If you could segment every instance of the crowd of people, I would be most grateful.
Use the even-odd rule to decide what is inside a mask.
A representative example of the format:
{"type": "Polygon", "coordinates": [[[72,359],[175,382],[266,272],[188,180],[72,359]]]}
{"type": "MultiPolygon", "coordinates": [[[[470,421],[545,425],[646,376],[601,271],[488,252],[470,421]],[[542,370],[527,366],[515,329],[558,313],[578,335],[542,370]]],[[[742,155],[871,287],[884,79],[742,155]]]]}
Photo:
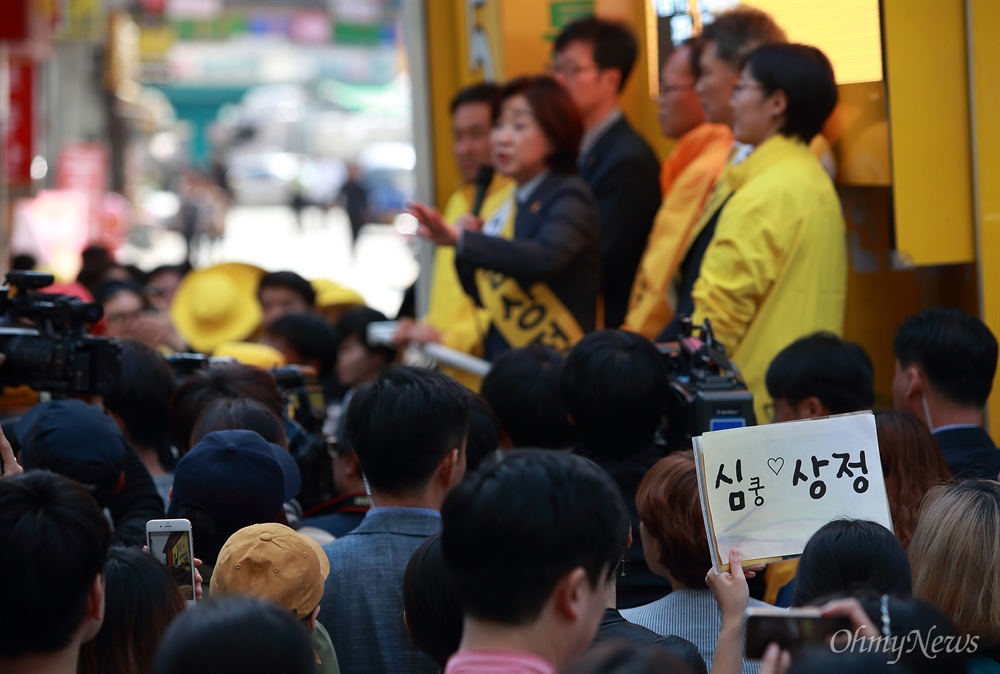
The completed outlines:
{"type": "Polygon", "coordinates": [[[672,340],[707,319],[741,371],[759,422],[782,423],[874,409],[876,365],[861,346],[843,339],[847,262],[843,215],[824,162],[821,132],[838,99],[833,69],[819,49],[790,43],[766,13],[743,8],[726,12],[666,58],[661,74],[660,125],[677,144],[662,166],[617,106],[638,51],[626,26],[592,17],[571,22],[556,38],[551,73],[465,88],[451,102],[455,158],[464,182],[442,213],[423,203],[409,209],[437,250],[429,313],[398,320],[394,341],[374,336],[387,317],[333,282],[233,263],[204,268],[162,267],[147,273],[117,264],[104,248],[87,249],[78,281],[49,289],[100,303],[105,312],[92,333],[121,340],[120,375],[103,395],[45,400],[12,412],[0,435],[0,575],[10,580],[0,620],[0,672],[24,673],[550,674],[876,672],[1000,672],[1000,455],[983,422],[998,362],[998,340],[980,319],[952,308],[931,308],[905,319],[894,336],[893,410],[873,410],[892,526],[841,517],[819,527],[796,560],[745,566],[740,549],[727,550],[728,571],[714,572],[693,452],[663,429],[673,376],[654,340],[672,340]],[[759,659],[743,648],[746,611],[804,609],[849,626],[847,639],[797,632],[769,643],[759,659]],[[145,552],[147,521],[178,518],[190,522],[194,585],[145,552]],[[432,342],[487,359],[487,376],[401,363],[406,345],[432,342]]]}

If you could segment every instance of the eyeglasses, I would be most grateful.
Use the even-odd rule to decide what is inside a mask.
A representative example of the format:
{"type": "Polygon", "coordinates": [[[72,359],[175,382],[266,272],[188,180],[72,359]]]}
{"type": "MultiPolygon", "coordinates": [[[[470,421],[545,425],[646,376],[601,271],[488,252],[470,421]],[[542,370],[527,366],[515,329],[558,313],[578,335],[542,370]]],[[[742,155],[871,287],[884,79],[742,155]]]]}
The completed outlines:
{"type": "Polygon", "coordinates": [[[775,406],[773,402],[769,402],[763,406],[764,412],[769,422],[774,422],[775,418],[775,406]]]}
{"type": "Polygon", "coordinates": [[[599,69],[596,64],[590,64],[580,65],[573,63],[566,63],[562,64],[556,63],[552,63],[547,68],[548,73],[552,75],[562,75],[571,79],[576,77],[582,72],[592,69],[599,69]]]}
{"type": "Polygon", "coordinates": [[[733,86],[733,96],[738,96],[743,90],[755,88],[763,90],[764,87],[760,83],[746,82],[739,82],[733,86]]]}

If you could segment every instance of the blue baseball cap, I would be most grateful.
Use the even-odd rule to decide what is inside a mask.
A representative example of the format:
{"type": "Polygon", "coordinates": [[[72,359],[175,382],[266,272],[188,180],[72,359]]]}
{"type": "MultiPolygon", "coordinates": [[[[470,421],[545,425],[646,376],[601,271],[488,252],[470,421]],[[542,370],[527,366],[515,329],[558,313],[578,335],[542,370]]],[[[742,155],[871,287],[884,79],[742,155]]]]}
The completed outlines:
{"type": "Polygon", "coordinates": [[[168,517],[178,517],[182,506],[194,506],[216,519],[221,526],[235,530],[253,524],[272,522],[281,510],[283,503],[295,497],[301,486],[300,469],[286,449],[268,442],[256,432],[245,430],[224,430],[208,434],[178,461],[174,474],[172,495],[168,511],[168,517]]]}
{"type": "Polygon", "coordinates": [[[31,408],[18,422],[15,430],[24,469],[44,469],[63,475],[83,484],[91,493],[101,508],[106,507],[117,489],[123,470],[128,444],[116,422],[100,408],[76,399],[64,399],[39,404],[31,408]]]}

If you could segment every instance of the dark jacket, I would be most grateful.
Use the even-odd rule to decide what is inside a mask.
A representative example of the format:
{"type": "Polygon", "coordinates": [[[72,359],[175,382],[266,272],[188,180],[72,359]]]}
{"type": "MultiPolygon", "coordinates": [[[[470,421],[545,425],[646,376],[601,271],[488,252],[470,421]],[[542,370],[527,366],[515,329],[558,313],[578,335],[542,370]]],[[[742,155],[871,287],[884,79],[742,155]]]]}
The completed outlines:
{"type": "Polygon", "coordinates": [[[996,480],[1000,474],[1000,453],[989,435],[982,427],[968,427],[952,428],[933,432],[946,461],[955,479],[958,480],[971,478],[996,480]]]}
{"type": "MultiPolygon", "coordinates": [[[[595,328],[597,300],[600,274],[600,228],[596,203],[585,183],[576,176],[552,171],[516,211],[513,239],[509,241],[466,230],[456,251],[456,268],[463,287],[470,296],[481,304],[475,281],[475,271],[480,268],[497,271],[517,281],[525,291],[538,282],[545,282],[574,317],[585,334],[595,328]]],[[[485,359],[492,360],[509,347],[498,331],[491,326],[486,338],[485,359]]]]}
{"type": "Polygon", "coordinates": [[[660,165],[654,152],[623,116],[605,131],[581,160],[581,177],[590,187],[598,204],[600,216],[601,238],[600,254],[602,271],[601,290],[604,300],[605,328],[616,328],[623,323],[634,278],[648,239],[656,213],[662,201],[659,179],[660,165]]]}
{"type": "Polygon", "coordinates": [[[684,662],[693,674],[706,674],[707,670],[706,663],[694,644],[687,640],[677,636],[662,636],[644,627],[629,622],[623,618],[617,609],[606,608],[593,643],[622,642],[638,645],[651,645],[665,649],[684,662]]]}

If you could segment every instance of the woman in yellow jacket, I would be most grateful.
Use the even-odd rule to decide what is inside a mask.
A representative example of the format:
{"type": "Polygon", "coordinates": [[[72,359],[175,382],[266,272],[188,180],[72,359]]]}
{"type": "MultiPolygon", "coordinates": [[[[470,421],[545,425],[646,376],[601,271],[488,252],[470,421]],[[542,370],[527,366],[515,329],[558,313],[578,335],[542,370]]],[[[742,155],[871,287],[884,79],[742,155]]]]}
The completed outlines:
{"type": "Polygon", "coordinates": [[[716,337],[726,346],[754,396],[757,419],[764,421],[762,413],[768,400],[764,380],[767,366],[776,354],[795,339],[820,330],[843,334],[848,272],[844,222],[840,202],[830,178],[807,145],[820,130],[836,105],[837,92],[833,69],[824,54],[814,47],[795,44],[777,44],[759,47],[748,55],[732,97],[735,140],[755,147],[743,163],[730,167],[725,175],[735,193],[724,206],[692,292],[695,326],[710,318],[716,337]]]}

